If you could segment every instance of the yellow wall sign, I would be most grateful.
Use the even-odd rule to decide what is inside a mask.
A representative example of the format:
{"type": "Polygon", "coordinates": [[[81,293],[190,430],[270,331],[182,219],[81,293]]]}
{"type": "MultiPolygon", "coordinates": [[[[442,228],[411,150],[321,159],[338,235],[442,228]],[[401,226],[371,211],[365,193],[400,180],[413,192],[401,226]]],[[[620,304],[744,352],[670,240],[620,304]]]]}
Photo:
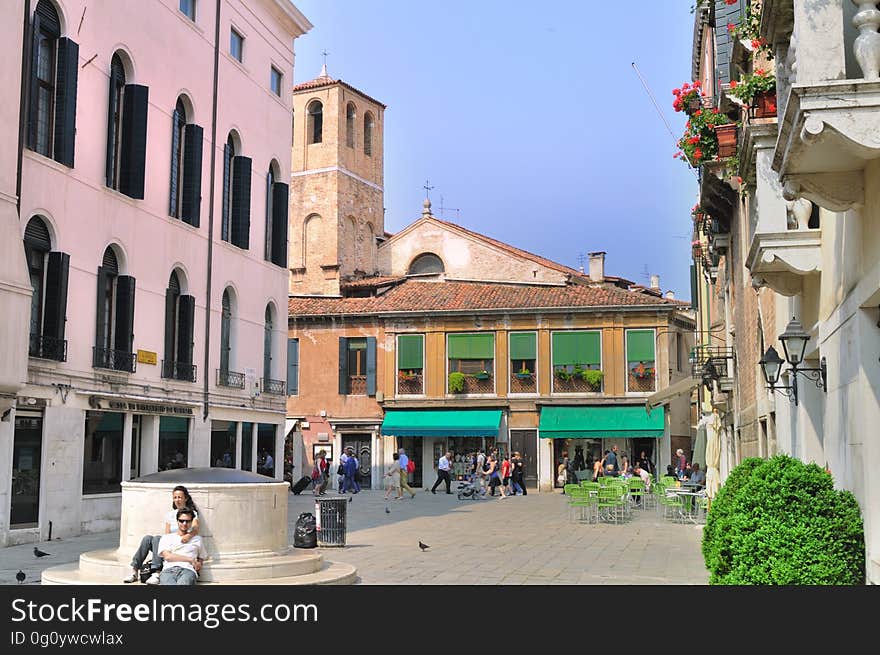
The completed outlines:
{"type": "Polygon", "coordinates": [[[149,351],[142,350],[138,349],[137,352],[137,362],[140,363],[152,365],[157,365],[157,353],[149,351]]]}

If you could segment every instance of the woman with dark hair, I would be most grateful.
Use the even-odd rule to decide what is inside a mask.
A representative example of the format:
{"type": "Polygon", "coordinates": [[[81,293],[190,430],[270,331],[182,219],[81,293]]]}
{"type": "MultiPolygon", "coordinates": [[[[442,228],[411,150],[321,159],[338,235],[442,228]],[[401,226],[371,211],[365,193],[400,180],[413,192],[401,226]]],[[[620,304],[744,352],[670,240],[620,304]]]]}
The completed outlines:
{"type": "MultiPolygon", "coordinates": [[[[129,576],[124,579],[125,584],[135,582],[139,579],[140,571],[146,560],[148,553],[152,553],[151,574],[145,584],[159,585],[159,572],[164,564],[158,549],[161,535],[145,535],[142,539],[139,547],[133,557],[131,563],[132,570],[129,576]]],[[[177,511],[181,509],[187,509],[193,512],[193,519],[187,534],[180,539],[184,544],[199,533],[198,510],[190,494],[185,486],[179,485],[172,489],[172,509],[167,512],[164,518],[164,534],[177,532],[177,511]]]]}

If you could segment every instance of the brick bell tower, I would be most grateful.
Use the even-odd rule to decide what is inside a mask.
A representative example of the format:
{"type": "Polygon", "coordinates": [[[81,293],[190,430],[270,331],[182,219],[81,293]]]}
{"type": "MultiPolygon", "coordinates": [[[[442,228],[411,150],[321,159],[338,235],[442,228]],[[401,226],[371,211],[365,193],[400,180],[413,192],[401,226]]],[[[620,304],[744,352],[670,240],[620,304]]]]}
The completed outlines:
{"type": "Polygon", "coordinates": [[[378,273],[377,239],[384,236],[383,126],[385,105],[370,97],[341,80],[329,77],[325,63],[318,78],[293,86],[293,131],[288,265],[290,269],[290,295],[340,295],[340,282],[378,273]]]}

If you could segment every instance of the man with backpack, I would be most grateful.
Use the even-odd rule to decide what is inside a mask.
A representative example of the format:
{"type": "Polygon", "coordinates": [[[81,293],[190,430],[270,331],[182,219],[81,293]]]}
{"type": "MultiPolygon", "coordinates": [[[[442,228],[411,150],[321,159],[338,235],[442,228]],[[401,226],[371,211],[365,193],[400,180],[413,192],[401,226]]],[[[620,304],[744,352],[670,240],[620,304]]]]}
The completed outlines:
{"type": "Polygon", "coordinates": [[[409,459],[405,453],[405,449],[401,447],[399,450],[400,477],[401,491],[405,490],[408,491],[413,499],[415,498],[416,494],[415,490],[408,485],[408,477],[410,473],[414,472],[415,468],[414,462],[409,459]]]}
{"type": "Polygon", "coordinates": [[[344,493],[348,491],[352,491],[352,493],[358,493],[360,490],[356,480],[356,476],[358,467],[358,461],[354,453],[353,448],[349,447],[345,451],[345,455],[341,458],[344,474],[341,492],[344,493]]]}

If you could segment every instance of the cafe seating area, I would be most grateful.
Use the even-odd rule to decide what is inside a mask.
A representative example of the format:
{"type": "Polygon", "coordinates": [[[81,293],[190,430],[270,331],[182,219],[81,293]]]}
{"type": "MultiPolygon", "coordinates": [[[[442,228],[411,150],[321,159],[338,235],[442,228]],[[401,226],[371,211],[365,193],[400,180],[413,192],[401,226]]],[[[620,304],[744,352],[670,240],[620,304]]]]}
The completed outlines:
{"type": "Polygon", "coordinates": [[[656,510],[658,515],[672,522],[686,524],[704,524],[708,511],[708,498],[702,486],[679,481],[667,475],[656,481],[651,475],[651,484],[647,487],[640,477],[631,478],[602,476],[595,482],[587,480],[564,485],[563,491],[568,501],[569,521],[589,524],[604,523],[622,524],[630,520],[634,511],[656,510]]]}

